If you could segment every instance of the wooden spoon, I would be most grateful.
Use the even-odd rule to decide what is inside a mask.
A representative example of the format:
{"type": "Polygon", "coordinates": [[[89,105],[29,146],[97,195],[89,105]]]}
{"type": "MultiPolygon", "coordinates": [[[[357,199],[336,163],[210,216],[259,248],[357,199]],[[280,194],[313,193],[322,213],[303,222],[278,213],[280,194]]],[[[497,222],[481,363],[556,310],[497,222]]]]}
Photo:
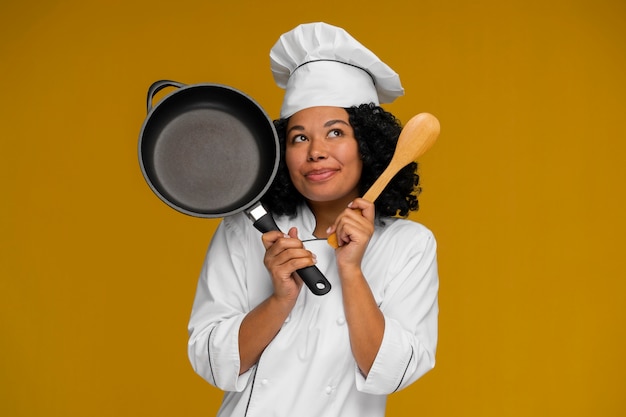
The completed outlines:
{"type": "MultiPolygon", "coordinates": [[[[411,118],[402,129],[398,139],[395,151],[389,164],[385,170],[365,194],[362,198],[373,203],[376,200],[388,184],[399,171],[410,163],[415,161],[428,150],[435,143],[440,131],[440,125],[438,119],[430,113],[421,113],[411,118]]],[[[334,233],[328,237],[328,244],[335,248],[338,248],[337,235],[334,233]]]]}

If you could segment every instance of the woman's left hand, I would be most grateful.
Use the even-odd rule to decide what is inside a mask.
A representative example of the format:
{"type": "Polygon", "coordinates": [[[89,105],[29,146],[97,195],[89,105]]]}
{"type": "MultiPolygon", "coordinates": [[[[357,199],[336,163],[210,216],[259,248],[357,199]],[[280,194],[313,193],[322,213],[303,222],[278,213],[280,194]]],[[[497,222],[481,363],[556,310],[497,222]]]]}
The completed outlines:
{"type": "Polygon", "coordinates": [[[341,282],[344,311],[349,331],[351,349],[357,364],[363,375],[368,375],[383,340],[385,321],[362,270],[361,265],[365,251],[374,232],[375,205],[358,197],[338,217],[330,231],[335,230],[339,247],[335,250],[338,270],[341,282]]]}
{"type": "Polygon", "coordinates": [[[368,245],[370,239],[374,231],[375,208],[374,204],[361,198],[357,198],[340,214],[336,220],[334,225],[329,229],[329,233],[336,232],[339,247],[336,250],[338,266],[352,266],[360,268],[362,258],[368,245]]]}

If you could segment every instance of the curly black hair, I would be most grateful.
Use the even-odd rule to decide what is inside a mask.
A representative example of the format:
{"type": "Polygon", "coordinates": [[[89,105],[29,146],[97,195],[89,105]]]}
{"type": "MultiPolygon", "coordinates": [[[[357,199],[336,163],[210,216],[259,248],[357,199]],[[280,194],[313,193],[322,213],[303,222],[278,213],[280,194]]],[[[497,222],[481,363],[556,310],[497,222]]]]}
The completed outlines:
{"type": "MultiPolygon", "coordinates": [[[[364,194],[382,173],[388,165],[393,155],[398,138],[402,128],[400,123],[393,114],[372,103],[348,108],[349,121],[354,130],[363,164],[363,169],[359,186],[360,195],[364,194]]],[[[421,191],[417,170],[418,164],[414,162],[400,170],[377,199],[375,205],[377,216],[394,216],[407,217],[410,211],[415,211],[419,209],[418,196],[421,191]]],[[[271,186],[262,199],[264,206],[275,215],[283,215],[294,216],[299,205],[305,203],[305,199],[296,189],[291,181],[285,162],[285,146],[286,130],[288,119],[279,119],[274,122],[279,137],[281,157],[277,174],[271,186]]]]}

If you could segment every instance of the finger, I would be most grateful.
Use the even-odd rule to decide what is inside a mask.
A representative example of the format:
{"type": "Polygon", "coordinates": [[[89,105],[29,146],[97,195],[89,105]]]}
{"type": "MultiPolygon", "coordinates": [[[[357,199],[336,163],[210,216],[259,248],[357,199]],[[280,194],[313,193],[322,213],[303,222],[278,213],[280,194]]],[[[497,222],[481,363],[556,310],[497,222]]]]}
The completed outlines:
{"type": "Polygon", "coordinates": [[[309,266],[315,263],[315,258],[313,254],[309,251],[304,248],[291,248],[282,251],[271,258],[271,262],[277,266],[281,266],[285,265],[295,267],[295,269],[300,269],[305,266],[309,266]]]}
{"type": "Polygon", "coordinates": [[[289,232],[291,235],[280,232],[269,232],[264,234],[262,238],[265,247],[267,251],[275,255],[286,249],[293,248],[299,248],[304,247],[302,243],[297,237],[297,228],[291,228],[289,232]]]}
{"type": "MultiPolygon", "coordinates": [[[[285,266],[291,272],[315,264],[316,258],[314,254],[306,249],[302,241],[297,238],[298,231],[296,227],[289,228],[288,235],[274,236],[277,240],[267,249],[265,259],[266,265],[269,269],[276,268],[281,268],[284,272],[285,266]]],[[[273,237],[268,236],[268,241],[273,237]]]]}
{"type": "Polygon", "coordinates": [[[288,234],[281,234],[277,237],[270,250],[276,255],[287,249],[291,249],[304,248],[302,241],[298,239],[297,234],[297,228],[293,227],[289,229],[288,234]]]}
{"type": "Polygon", "coordinates": [[[354,213],[358,213],[362,216],[371,221],[373,221],[375,216],[375,207],[374,203],[368,201],[362,198],[357,198],[351,202],[348,206],[354,213]]]}
{"type": "Polygon", "coordinates": [[[364,242],[368,241],[373,233],[374,229],[373,219],[370,220],[361,215],[349,214],[342,216],[337,226],[337,232],[339,246],[352,242],[364,242]]]}
{"type": "Polygon", "coordinates": [[[276,243],[279,239],[289,237],[283,233],[279,231],[271,231],[263,234],[262,235],[262,242],[266,250],[268,249],[276,243]]]}
{"type": "Polygon", "coordinates": [[[339,243],[341,247],[342,246],[349,243],[354,240],[354,235],[356,231],[358,226],[357,226],[352,222],[348,219],[344,219],[341,226],[338,230],[339,243]]]}

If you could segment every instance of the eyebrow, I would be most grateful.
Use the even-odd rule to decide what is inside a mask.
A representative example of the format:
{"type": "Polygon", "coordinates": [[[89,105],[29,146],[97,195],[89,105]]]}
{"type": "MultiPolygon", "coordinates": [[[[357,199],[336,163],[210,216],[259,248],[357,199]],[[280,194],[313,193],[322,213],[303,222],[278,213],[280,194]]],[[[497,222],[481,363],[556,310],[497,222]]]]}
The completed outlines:
{"type": "Polygon", "coordinates": [[[343,124],[349,126],[349,122],[348,124],[346,121],[339,119],[333,119],[335,120],[330,120],[325,123],[324,126],[325,127],[329,127],[333,125],[338,123],[343,124]]]}
{"type": "MultiPolygon", "coordinates": [[[[324,123],[323,127],[329,127],[335,124],[342,124],[348,126],[350,126],[351,125],[347,122],[343,120],[339,119],[332,119],[324,123]]],[[[304,126],[298,125],[294,125],[287,130],[287,134],[294,130],[302,131],[305,130],[304,126]]]]}

